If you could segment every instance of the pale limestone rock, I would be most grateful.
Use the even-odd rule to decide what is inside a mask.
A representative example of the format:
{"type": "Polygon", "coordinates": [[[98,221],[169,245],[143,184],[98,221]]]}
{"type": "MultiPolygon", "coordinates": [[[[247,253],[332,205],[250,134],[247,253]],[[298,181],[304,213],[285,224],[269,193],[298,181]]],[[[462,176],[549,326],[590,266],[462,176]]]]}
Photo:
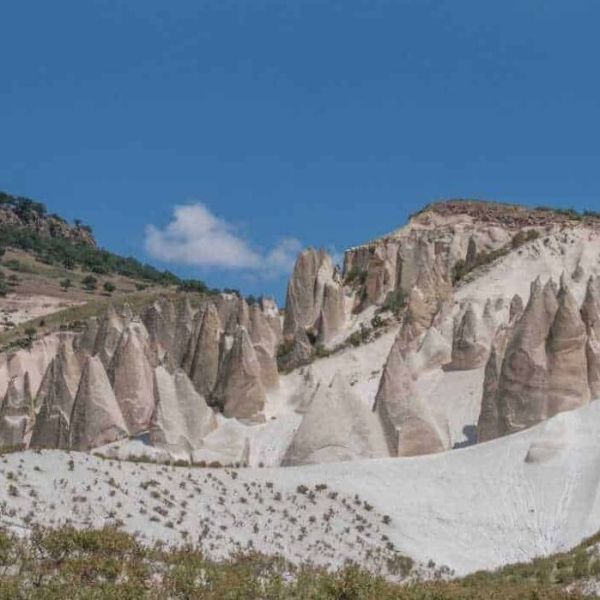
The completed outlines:
{"type": "Polygon", "coordinates": [[[244,327],[238,326],[234,337],[233,344],[223,361],[214,395],[218,405],[221,406],[226,417],[234,417],[246,420],[263,421],[265,417],[262,413],[266,399],[266,394],[261,379],[261,372],[259,363],[248,333],[244,327]]]}
{"type": "Polygon", "coordinates": [[[402,356],[401,342],[398,337],[392,347],[383,370],[373,409],[379,418],[383,428],[391,456],[411,456],[439,452],[445,450],[447,445],[434,421],[426,403],[421,399],[413,383],[411,374],[402,356]]]}
{"type": "Polygon", "coordinates": [[[314,374],[312,368],[309,366],[305,368],[300,384],[290,399],[290,404],[293,406],[296,413],[303,414],[307,412],[311,405],[322,382],[315,380],[314,374]]]}
{"type": "Polygon", "coordinates": [[[69,446],[76,450],[85,450],[128,437],[128,430],[120,408],[112,390],[108,377],[100,359],[94,356],[86,359],[78,391],[74,403],[70,420],[69,441],[69,446]]]}
{"type": "Polygon", "coordinates": [[[58,349],[57,356],[64,381],[72,398],[76,395],[82,371],[81,362],[74,349],[74,338],[66,335],[61,337],[60,343],[58,349]]]}
{"type": "Polygon", "coordinates": [[[282,327],[282,320],[276,303],[273,298],[265,297],[260,298],[260,304],[261,310],[265,318],[275,337],[277,346],[281,342],[283,334],[282,327]]]}
{"type": "Polygon", "coordinates": [[[529,301],[521,318],[515,324],[503,361],[498,389],[498,408],[501,434],[506,434],[525,429],[547,418],[548,368],[546,349],[546,340],[554,318],[552,298],[556,302],[553,294],[548,291],[553,288],[547,284],[543,289],[539,278],[533,282],[529,301]]]}
{"type": "Polygon", "coordinates": [[[69,445],[69,429],[71,413],[77,387],[73,393],[68,380],[70,376],[69,370],[73,367],[69,364],[70,358],[67,352],[59,353],[48,368],[37,395],[35,403],[39,408],[32,431],[30,446],[36,448],[53,448],[66,449],[69,445]]]}
{"type": "Polygon", "coordinates": [[[234,334],[237,327],[239,324],[248,330],[250,314],[249,307],[245,299],[235,294],[220,294],[211,299],[216,307],[221,325],[226,334],[234,334]]]}
{"type": "Polygon", "coordinates": [[[332,280],[334,275],[334,268],[330,257],[322,250],[317,250],[310,248],[301,252],[296,262],[288,285],[283,330],[284,337],[288,340],[292,340],[298,329],[310,330],[315,333],[315,326],[321,313],[325,283],[332,280]]]}
{"type": "Polygon", "coordinates": [[[267,390],[277,389],[279,386],[279,380],[276,357],[278,339],[272,328],[269,324],[266,317],[259,304],[254,304],[250,307],[249,322],[249,333],[260,367],[262,383],[267,390]]]}
{"type": "Polygon", "coordinates": [[[285,352],[279,355],[277,360],[279,369],[285,372],[302,365],[307,364],[311,360],[314,351],[306,333],[303,329],[299,329],[285,348],[285,352]]]}
{"type": "Polygon", "coordinates": [[[586,344],[587,340],[586,329],[580,315],[579,309],[573,296],[563,281],[558,299],[559,305],[547,341],[548,365],[549,374],[548,385],[548,402],[547,417],[552,416],[560,412],[577,408],[589,402],[590,398],[588,379],[586,352],[586,344]]]}
{"type": "Polygon", "coordinates": [[[355,393],[340,374],[336,374],[328,385],[320,385],[282,461],[282,465],[297,465],[350,460],[361,458],[373,458],[387,455],[385,440],[380,425],[374,415],[355,393]]]}
{"type": "Polygon", "coordinates": [[[149,358],[150,354],[148,332],[141,321],[131,321],[124,330],[108,371],[114,394],[120,408],[129,432],[134,435],[147,430],[154,408],[153,371],[149,358]]]}
{"type": "Polygon", "coordinates": [[[519,294],[515,294],[511,301],[509,312],[509,321],[512,323],[519,319],[522,315],[524,310],[524,304],[523,300],[519,294]]]}
{"type": "Polygon", "coordinates": [[[0,447],[13,447],[23,445],[28,442],[28,434],[34,413],[33,412],[33,403],[31,395],[31,389],[28,374],[26,373],[22,381],[14,378],[9,382],[5,396],[0,407],[0,447]]]}
{"type": "Polygon", "coordinates": [[[345,300],[343,287],[337,282],[332,280],[325,283],[324,288],[322,306],[318,326],[319,332],[318,341],[326,346],[340,331],[343,327],[345,322],[345,300]]]}
{"type": "Polygon", "coordinates": [[[215,415],[206,403],[205,399],[198,393],[185,373],[181,370],[177,370],[172,374],[162,366],[158,366],[154,372],[154,386],[156,397],[156,406],[152,419],[150,429],[150,440],[153,445],[164,447],[171,452],[184,451],[190,453],[201,447],[203,438],[216,428],[217,423],[215,415]]]}
{"type": "Polygon", "coordinates": [[[491,351],[485,369],[481,408],[477,426],[478,442],[484,442],[499,437],[502,433],[500,429],[497,395],[501,365],[497,351],[495,346],[492,346],[491,351]]]}
{"type": "Polygon", "coordinates": [[[484,335],[487,335],[488,340],[492,340],[496,333],[498,326],[495,318],[494,313],[493,303],[491,299],[488,299],[485,304],[482,319],[485,329],[484,335]]]}
{"type": "Polygon", "coordinates": [[[441,333],[434,327],[430,327],[424,335],[416,352],[408,352],[406,359],[412,373],[416,375],[429,370],[441,368],[451,362],[452,354],[452,346],[441,333]]]}
{"type": "Polygon", "coordinates": [[[123,319],[111,304],[102,318],[99,324],[97,335],[95,340],[93,354],[98,356],[105,368],[108,368],[118,344],[125,326],[123,319]]]}
{"type": "Polygon", "coordinates": [[[74,350],[81,355],[85,354],[89,355],[94,353],[95,345],[100,325],[98,317],[91,317],[85,321],[85,328],[81,334],[76,337],[73,343],[74,350]]]}
{"type": "Polygon", "coordinates": [[[559,288],[551,277],[545,285],[543,290],[544,305],[548,321],[551,323],[558,309],[558,292],[559,288]]]}
{"type": "Polygon", "coordinates": [[[588,281],[585,299],[581,311],[582,318],[585,323],[588,337],[586,345],[586,354],[588,369],[588,382],[592,399],[600,399],[600,290],[598,285],[599,281],[592,277],[588,281]]]}
{"type": "Polygon", "coordinates": [[[170,354],[174,365],[181,366],[183,361],[192,336],[194,324],[194,313],[187,295],[178,305],[176,309],[175,331],[170,354]]]}
{"type": "Polygon", "coordinates": [[[170,356],[174,341],[174,336],[176,324],[176,313],[174,305],[169,299],[164,298],[155,302],[142,313],[142,320],[148,332],[151,345],[156,357],[156,362],[160,363],[164,361],[167,354],[170,356]]]}
{"type": "Polygon", "coordinates": [[[225,466],[247,466],[249,461],[249,444],[247,428],[235,419],[223,419],[221,416],[218,420],[217,428],[204,437],[201,447],[192,453],[192,463],[197,464],[201,463],[208,464],[215,462],[225,466]]]}
{"type": "Polygon", "coordinates": [[[220,347],[222,331],[221,324],[217,310],[214,304],[208,303],[202,312],[192,357],[188,372],[191,380],[198,393],[207,398],[211,395],[217,382],[220,358],[220,347]]]}
{"type": "Polygon", "coordinates": [[[454,336],[452,347],[452,361],[446,368],[453,370],[468,370],[478,368],[485,364],[488,354],[489,332],[485,330],[485,325],[478,317],[472,304],[469,304],[464,314],[461,319],[454,336]]]}

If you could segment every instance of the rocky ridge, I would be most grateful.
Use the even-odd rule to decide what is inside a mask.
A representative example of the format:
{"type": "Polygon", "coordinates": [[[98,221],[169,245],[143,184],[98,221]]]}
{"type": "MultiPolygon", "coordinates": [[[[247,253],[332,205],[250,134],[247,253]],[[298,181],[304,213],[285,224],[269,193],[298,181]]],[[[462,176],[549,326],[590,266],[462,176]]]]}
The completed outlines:
{"type": "Polygon", "coordinates": [[[438,452],[522,430],[563,411],[581,407],[600,395],[600,260],[597,221],[496,204],[452,202],[431,206],[413,217],[405,228],[346,252],[341,270],[323,250],[307,249],[300,254],[290,278],[283,316],[270,299],[250,305],[234,293],[211,296],[194,309],[184,297],[177,303],[161,299],[139,314],[112,308],[77,333],[54,335],[38,340],[31,350],[0,356],[0,440],[4,445],[88,449],[104,446],[110,455],[147,455],[154,460],[290,465],[385,456],[408,456],[438,452]],[[533,278],[528,303],[526,286],[533,278]]]}

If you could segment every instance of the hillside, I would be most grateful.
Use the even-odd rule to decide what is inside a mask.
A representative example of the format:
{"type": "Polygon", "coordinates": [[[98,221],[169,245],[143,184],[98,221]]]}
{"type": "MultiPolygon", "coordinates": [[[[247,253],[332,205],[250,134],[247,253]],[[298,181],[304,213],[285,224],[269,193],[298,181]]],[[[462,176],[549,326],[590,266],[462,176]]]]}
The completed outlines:
{"type": "MultiPolygon", "coordinates": [[[[4,456],[6,525],[18,530],[40,524],[98,527],[116,521],[128,532],[142,531],[144,542],[199,540],[207,555],[216,559],[249,549],[280,555],[297,564],[313,557],[319,565],[337,569],[350,559],[373,571],[406,558],[420,577],[458,576],[568,550],[600,529],[598,505],[600,359],[600,220],[597,214],[454,200],[428,205],[399,230],[348,249],[340,272],[325,251],[308,248],[297,257],[282,311],[267,297],[249,303],[237,293],[210,293],[200,284],[153,280],[152,269],[126,273],[119,257],[108,260],[109,271],[91,271],[86,258],[67,266],[46,253],[48,234],[35,232],[44,241],[37,250],[8,244],[1,266],[14,291],[0,302],[5,312],[19,295],[36,307],[19,309],[23,322],[2,334],[7,350],[0,355],[0,443],[24,451],[4,456]],[[27,492],[9,493],[18,482],[27,492]]],[[[61,246],[100,253],[94,244],[61,240],[61,246]]]]}

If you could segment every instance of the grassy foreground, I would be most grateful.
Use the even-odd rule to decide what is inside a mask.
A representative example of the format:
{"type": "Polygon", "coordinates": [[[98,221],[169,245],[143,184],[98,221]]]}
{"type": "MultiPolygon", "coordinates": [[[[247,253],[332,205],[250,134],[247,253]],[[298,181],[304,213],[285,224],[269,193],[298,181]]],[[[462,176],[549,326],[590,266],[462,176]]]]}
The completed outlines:
{"type": "Polygon", "coordinates": [[[534,561],[529,564],[510,566],[493,573],[481,572],[460,580],[449,582],[439,581],[396,584],[351,565],[331,574],[308,566],[296,568],[282,560],[254,554],[239,556],[227,561],[217,562],[206,559],[198,548],[171,549],[158,546],[151,548],[144,547],[132,536],[113,528],[79,531],[69,527],[57,530],[34,530],[27,542],[0,532],[0,599],[137,599],[141,598],[214,599],[242,600],[251,599],[280,600],[367,600],[520,599],[539,600],[584,597],[565,590],[567,584],[600,574],[600,559],[594,547],[600,536],[588,540],[570,552],[534,561]]]}

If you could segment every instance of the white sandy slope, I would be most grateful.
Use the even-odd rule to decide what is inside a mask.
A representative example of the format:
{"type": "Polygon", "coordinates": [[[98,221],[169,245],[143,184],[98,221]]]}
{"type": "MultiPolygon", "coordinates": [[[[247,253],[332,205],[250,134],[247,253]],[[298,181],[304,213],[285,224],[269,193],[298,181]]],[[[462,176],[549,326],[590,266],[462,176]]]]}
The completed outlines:
{"type": "Polygon", "coordinates": [[[371,568],[380,567],[388,555],[386,535],[396,549],[422,563],[432,560],[463,574],[479,569],[488,569],[567,549],[600,529],[600,401],[583,408],[562,414],[525,432],[464,449],[429,456],[358,461],[299,467],[254,469],[216,470],[109,461],[85,454],[54,451],[16,453],[4,456],[0,464],[0,524],[24,532],[28,522],[52,526],[69,520],[78,526],[98,526],[120,518],[126,531],[139,532],[148,540],[162,539],[169,542],[200,541],[209,553],[219,556],[251,545],[262,552],[281,554],[295,561],[311,560],[336,566],[346,559],[358,560],[371,568]],[[327,484],[327,489],[316,492],[313,501],[296,489],[303,484],[313,491],[318,484],[327,484]],[[15,485],[18,496],[11,495],[10,485],[15,485]],[[391,517],[389,525],[382,522],[385,514],[391,517]]]}

